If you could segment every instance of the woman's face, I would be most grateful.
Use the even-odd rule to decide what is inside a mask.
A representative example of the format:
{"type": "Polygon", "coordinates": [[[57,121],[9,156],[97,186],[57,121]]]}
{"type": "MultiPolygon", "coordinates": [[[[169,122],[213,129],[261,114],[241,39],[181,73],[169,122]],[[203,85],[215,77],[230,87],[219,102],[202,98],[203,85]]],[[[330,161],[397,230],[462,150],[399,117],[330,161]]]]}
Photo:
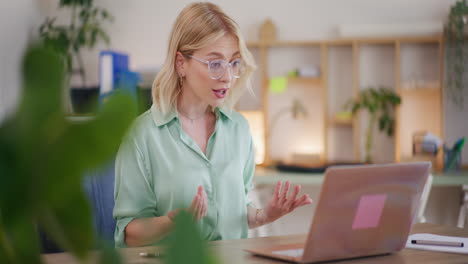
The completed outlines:
{"type": "Polygon", "coordinates": [[[234,78],[232,69],[228,66],[219,79],[213,79],[213,74],[210,75],[207,64],[196,59],[200,59],[203,61],[224,60],[227,62],[232,62],[240,58],[240,54],[237,39],[231,35],[226,35],[215,42],[193,53],[193,58],[184,58],[183,67],[185,77],[183,87],[182,89],[189,89],[183,93],[187,92],[195,97],[196,101],[202,102],[215,107],[222,105],[232,86],[234,86],[236,79],[234,78]]]}

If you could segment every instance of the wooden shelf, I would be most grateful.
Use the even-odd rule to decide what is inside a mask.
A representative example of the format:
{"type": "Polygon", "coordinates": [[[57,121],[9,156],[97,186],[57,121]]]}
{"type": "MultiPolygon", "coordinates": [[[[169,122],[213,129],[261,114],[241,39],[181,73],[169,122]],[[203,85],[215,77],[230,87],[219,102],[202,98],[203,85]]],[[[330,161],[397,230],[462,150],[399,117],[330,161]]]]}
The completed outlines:
{"type": "Polygon", "coordinates": [[[335,45],[351,45],[355,43],[360,44],[395,44],[396,42],[405,43],[440,43],[443,41],[443,37],[440,35],[436,35],[432,36],[428,36],[406,37],[396,37],[356,38],[347,38],[328,40],[321,40],[299,41],[285,41],[263,42],[258,41],[254,42],[247,42],[247,46],[252,48],[267,47],[283,47],[306,46],[335,45]]]}
{"type": "Polygon", "coordinates": [[[284,41],[264,42],[247,42],[247,46],[250,47],[256,47],[254,48],[263,47],[290,47],[311,46],[319,46],[326,43],[326,41],[320,40],[312,40],[310,41],[284,41]]]}
{"type": "Polygon", "coordinates": [[[293,84],[312,85],[321,85],[322,83],[322,79],[319,77],[288,77],[288,82],[293,84]]]}
{"type": "Polygon", "coordinates": [[[330,126],[344,126],[351,127],[353,124],[353,119],[344,119],[336,118],[332,118],[328,120],[330,126]]]}
{"type": "Polygon", "coordinates": [[[391,38],[393,37],[379,38],[366,38],[356,39],[356,41],[360,44],[394,44],[398,42],[401,43],[419,43],[417,44],[426,43],[440,43],[442,40],[442,36],[437,35],[435,36],[431,36],[409,37],[399,37],[391,38]]]}
{"type": "Polygon", "coordinates": [[[406,95],[438,95],[442,93],[441,89],[436,87],[437,88],[432,87],[428,88],[420,87],[419,88],[403,89],[401,89],[399,90],[401,95],[405,96],[406,95]]]}
{"type": "MultiPolygon", "coordinates": [[[[395,161],[400,161],[402,156],[407,156],[411,135],[415,131],[426,130],[431,131],[443,138],[442,91],[442,81],[435,82],[419,83],[424,86],[410,89],[403,89],[404,83],[403,78],[409,78],[405,75],[410,69],[401,65],[412,65],[406,62],[409,57],[404,56],[405,49],[404,45],[420,49],[428,49],[426,44],[430,44],[429,51],[438,53],[426,58],[432,62],[438,61],[437,69],[429,71],[430,76],[443,81],[443,35],[415,36],[357,37],[349,38],[299,40],[278,40],[275,29],[267,22],[261,27],[270,31],[261,30],[260,40],[246,43],[248,47],[256,49],[259,59],[262,96],[262,110],[264,114],[264,126],[269,127],[269,113],[275,106],[269,105],[269,84],[268,79],[270,71],[269,58],[270,52],[284,52],[276,47],[305,48],[314,50],[313,58],[320,58],[320,76],[316,78],[288,77],[287,82],[291,85],[302,86],[308,93],[316,92],[308,104],[322,111],[314,111],[315,118],[320,121],[313,123],[321,128],[313,130],[318,131],[316,143],[323,147],[322,160],[326,161],[336,154],[336,146],[339,141],[328,140],[328,137],[341,140],[342,134],[352,141],[353,152],[342,154],[346,156],[354,155],[354,160],[362,160],[360,143],[363,139],[362,122],[361,118],[365,119],[368,117],[357,115],[350,119],[340,119],[327,111],[340,111],[328,106],[333,96],[337,96],[344,101],[343,97],[348,98],[358,98],[361,86],[370,81],[361,76],[361,71],[370,69],[360,67],[366,62],[366,56],[376,56],[383,53],[380,48],[384,48],[384,56],[393,56],[393,79],[397,93],[402,97],[402,104],[396,109],[395,118],[395,161]],[[333,74],[342,75],[342,71],[335,71],[337,67],[329,67],[337,56],[345,56],[346,67],[350,69],[343,78],[351,79],[345,84],[331,81],[329,76],[333,74]],[[346,90],[346,94],[334,93],[331,88],[339,85],[353,90],[346,90]],[[329,131],[329,127],[345,128],[352,131],[352,135],[347,131],[329,131]],[[391,52],[387,53],[387,46],[391,48],[391,52]],[[337,53],[332,54],[333,47],[337,53]],[[315,89],[306,89],[310,87],[315,89]]],[[[265,165],[271,164],[270,149],[269,144],[265,144],[265,165]]],[[[439,155],[435,167],[439,168],[443,161],[439,155]]],[[[418,52],[415,56],[423,57],[425,62],[426,57],[418,52]]],[[[265,129],[265,138],[268,138],[270,132],[265,129]]],[[[418,63],[416,67],[425,67],[424,63],[418,63]]],[[[286,70],[296,66],[289,66],[286,70]]]]}

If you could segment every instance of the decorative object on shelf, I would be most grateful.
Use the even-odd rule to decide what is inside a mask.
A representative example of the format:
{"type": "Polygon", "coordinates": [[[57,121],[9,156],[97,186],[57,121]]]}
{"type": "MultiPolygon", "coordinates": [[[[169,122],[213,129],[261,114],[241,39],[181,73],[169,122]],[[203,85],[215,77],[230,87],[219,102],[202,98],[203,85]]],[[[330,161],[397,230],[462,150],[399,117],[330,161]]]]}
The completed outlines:
{"type": "Polygon", "coordinates": [[[260,29],[260,41],[264,42],[269,43],[275,42],[277,39],[276,28],[274,24],[270,18],[268,18],[262,25],[260,29]]]}
{"type": "Polygon", "coordinates": [[[432,133],[425,131],[421,131],[423,132],[417,132],[413,134],[413,155],[424,154],[428,154],[432,156],[436,156],[439,150],[442,145],[442,140],[437,136],[432,133]]]}
{"type": "Polygon", "coordinates": [[[279,94],[285,92],[287,88],[288,80],[288,78],[286,77],[280,76],[278,77],[274,77],[269,80],[269,89],[271,93],[279,94]]]}
{"type": "Polygon", "coordinates": [[[303,66],[298,68],[297,72],[299,77],[308,78],[319,78],[320,76],[320,69],[318,66],[314,65],[305,65],[303,66]]]}
{"type": "Polygon", "coordinates": [[[468,8],[466,0],[459,0],[451,7],[447,22],[444,29],[445,41],[445,54],[446,60],[445,79],[446,81],[445,86],[452,101],[463,110],[466,82],[463,77],[467,71],[466,69],[466,65],[468,57],[467,37],[468,25],[468,8]]]}
{"type": "Polygon", "coordinates": [[[72,78],[75,74],[79,76],[82,88],[88,85],[82,57],[82,52],[83,48],[87,48],[92,49],[97,43],[101,42],[110,43],[109,37],[102,26],[105,21],[113,22],[113,17],[106,9],[99,7],[94,7],[94,0],[59,0],[59,8],[70,12],[71,19],[69,23],[65,25],[57,25],[56,21],[56,17],[46,19],[39,29],[40,36],[43,40],[45,45],[52,48],[61,55],[66,65],[67,76],[65,82],[69,85],[65,86],[64,98],[66,110],[72,113],[69,91],[72,78]]]}
{"type": "Polygon", "coordinates": [[[445,172],[453,170],[455,171],[459,171],[461,167],[461,153],[466,141],[466,137],[463,137],[457,140],[452,148],[448,148],[448,147],[444,145],[444,170],[445,172]]]}
{"type": "MultiPolygon", "coordinates": [[[[283,108],[276,112],[270,124],[270,132],[266,141],[267,144],[271,144],[271,140],[273,137],[273,133],[275,126],[280,118],[284,115],[291,113],[293,118],[296,119],[303,118],[307,117],[308,113],[306,109],[299,99],[294,99],[291,105],[283,108]]],[[[269,162],[271,161],[266,161],[269,162]]]]}
{"type": "Polygon", "coordinates": [[[395,124],[394,112],[395,108],[402,102],[400,96],[390,89],[385,87],[376,88],[370,87],[364,90],[361,90],[357,99],[353,99],[347,102],[344,109],[351,109],[354,116],[359,110],[367,110],[369,113],[369,122],[366,133],[365,152],[365,163],[372,163],[372,153],[371,155],[373,140],[373,131],[376,121],[378,121],[378,126],[380,131],[385,131],[388,136],[392,136],[394,132],[394,122],[395,124]]]}
{"type": "Polygon", "coordinates": [[[110,50],[100,51],[99,62],[99,80],[100,84],[99,99],[100,106],[106,101],[106,98],[116,92],[125,92],[131,95],[138,104],[137,87],[138,83],[141,79],[139,73],[130,71],[129,68],[129,56],[124,53],[117,52],[110,50]]]}

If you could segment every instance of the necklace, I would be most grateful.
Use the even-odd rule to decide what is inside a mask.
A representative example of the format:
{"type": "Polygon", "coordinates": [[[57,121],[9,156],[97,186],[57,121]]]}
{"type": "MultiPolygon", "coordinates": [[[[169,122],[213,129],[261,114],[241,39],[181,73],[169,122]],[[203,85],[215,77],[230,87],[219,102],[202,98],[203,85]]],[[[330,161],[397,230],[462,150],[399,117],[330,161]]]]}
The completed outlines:
{"type": "Polygon", "coordinates": [[[190,120],[190,124],[193,125],[193,122],[197,120],[203,119],[205,116],[206,112],[201,115],[200,117],[192,118],[187,115],[181,111],[179,110],[178,109],[178,113],[186,118],[190,120]]]}

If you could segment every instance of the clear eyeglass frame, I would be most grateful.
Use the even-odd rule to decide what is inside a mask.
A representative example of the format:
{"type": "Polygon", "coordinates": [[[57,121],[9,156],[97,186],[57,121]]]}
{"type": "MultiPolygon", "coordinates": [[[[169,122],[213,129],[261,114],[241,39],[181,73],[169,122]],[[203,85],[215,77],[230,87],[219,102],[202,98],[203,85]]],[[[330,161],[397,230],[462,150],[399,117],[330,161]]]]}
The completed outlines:
{"type": "Polygon", "coordinates": [[[225,73],[228,67],[230,68],[232,77],[236,79],[240,78],[244,70],[241,58],[238,58],[230,62],[220,59],[208,60],[201,59],[191,55],[187,56],[207,65],[210,78],[216,80],[220,79],[225,73]],[[221,67],[220,69],[216,70],[216,68],[218,68],[221,67]],[[215,64],[219,63],[219,65],[215,64]]]}

